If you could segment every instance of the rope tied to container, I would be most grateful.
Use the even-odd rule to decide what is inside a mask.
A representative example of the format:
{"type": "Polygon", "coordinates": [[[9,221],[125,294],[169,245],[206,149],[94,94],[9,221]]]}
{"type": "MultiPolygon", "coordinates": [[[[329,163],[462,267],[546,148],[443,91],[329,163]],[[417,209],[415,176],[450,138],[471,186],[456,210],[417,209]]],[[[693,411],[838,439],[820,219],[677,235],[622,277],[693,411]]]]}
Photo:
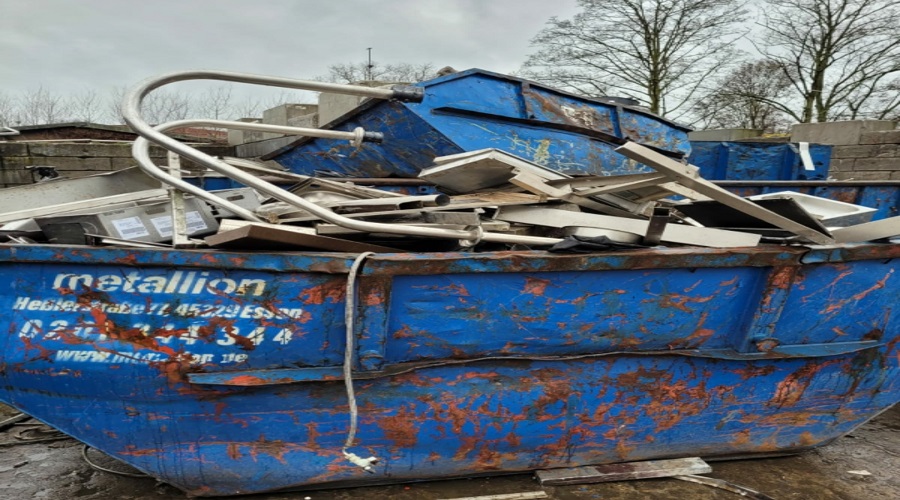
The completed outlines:
{"type": "Polygon", "coordinates": [[[350,142],[351,145],[356,148],[360,148],[364,142],[366,131],[361,127],[357,127],[351,132],[354,134],[354,138],[350,142]]]}
{"type": "Polygon", "coordinates": [[[358,428],[358,410],[352,376],[355,345],[355,336],[356,278],[366,258],[375,254],[371,252],[365,252],[358,255],[349,270],[346,287],[345,308],[345,326],[346,330],[345,349],[343,368],[343,375],[347,394],[350,422],[348,433],[342,452],[346,459],[369,473],[374,473],[373,465],[379,460],[373,456],[363,458],[347,450],[353,446],[358,428]]]}

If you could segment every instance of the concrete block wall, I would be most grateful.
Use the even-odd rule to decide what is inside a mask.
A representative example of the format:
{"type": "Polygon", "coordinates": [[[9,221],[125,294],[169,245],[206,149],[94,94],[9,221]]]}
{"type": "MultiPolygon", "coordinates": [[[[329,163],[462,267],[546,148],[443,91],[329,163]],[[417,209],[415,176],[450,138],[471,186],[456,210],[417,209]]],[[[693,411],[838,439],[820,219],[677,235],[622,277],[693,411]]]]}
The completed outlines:
{"type": "Polygon", "coordinates": [[[859,135],[858,144],[844,145],[833,146],[830,172],[830,176],[838,180],[900,180],[900,130],[885,130],[881,131],[864,132],[859,135]]]}
{"type": "MultiPolygon", "coordinates": [[[[62,177],[80,177],[137,166],[131,155],[131,142],[70,141],[66,142],[28,142],[24,141],[12,142],[0,141],[0,188],[33,183],[37,178],[27,166],[53,166],[62,177]]],[[[198,149],[212,155],[222,156],[233,155],[233,148],[225,146],[199,146],[198,149]]],[[[151,156],[157,164],[166,164],[166,151],[152,145],[151,156]]],[[[182,166],[187,169],[200,169],[197,165],[184,161],[182,166]]]]}
{"type": "Polygon", "coordinates": [[[804,123],[793,125],[791,132],[791,142],[805,142],[838,146],[845,146],[862,144],[862,135],[872,132],[891,131],[897,126],[895,122],[884,120],[855,120],[853,121],[845,121],[821,123],[804,123]]]}
{"type": "MultiPolygon", "coordinates": [[[[325,125],[359,106],[366,98],[358,96],[323,92],[318,96],[318,104],[283,104],[264,111],[262,118],[245,118],[240,121],[252,121],[269,124],[292,126],[296,127],[315,128],[325,125]]],[[[236,147],[237,155],[243,157],[265,155],[301,138],[269,133],[238,131],[229,131],[228,144],[236,147]]],[[[375,81],[354,82],[354,85],[384,88],[393,87],[394,83],[375,81]]]]}
{"type": "Polygon", "coordinates": [[[693,141],[733,141],[754,139],[760,137],[764,131],[757,129],[739,129],[734,128],[730,129],[713,129],[692,131],[688,133],[688,140],[693,141]]]}
{"type": "MultiPolygon", "coordinates": [[[[227,133],[227,140],[229,145],[233,145],[262,140],[262,132],[248,131],[245,130],[229,129],[227,133]]],[[[242,118],[237,121],[252,123],[261,123],[261,119],[257,118],[242,118]]]]}
{"type": "MultiPolygon", "coordinates": [[[[285,104],[263,111],[262,123],[287,126],[292,126],[313,128],[316,127],[318,106],[310,104],[285,104]]],[[[268,139],[285,136],[282,134],[266,133],[262,133],[262,139],[268,139]]]]}
{"type": "Polygon", "coordinates": [[[365,98],[360,96],[328,93],[322,93],[319,97],[319,108],[318,119],[320,124],[324,125],[332,121],[359,106],[365,98]]]}

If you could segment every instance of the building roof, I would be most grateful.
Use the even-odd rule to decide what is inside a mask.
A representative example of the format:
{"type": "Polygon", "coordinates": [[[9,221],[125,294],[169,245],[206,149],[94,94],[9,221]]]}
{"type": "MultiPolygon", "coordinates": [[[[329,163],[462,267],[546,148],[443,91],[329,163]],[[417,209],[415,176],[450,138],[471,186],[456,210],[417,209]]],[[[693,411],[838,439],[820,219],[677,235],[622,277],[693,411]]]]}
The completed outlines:
{"type": "MultiPolygon", "coordinates": [[[[24,136],[41,132],[60,131],[64,129],[83,129],[93,131],[107,132],[132,135],[136,138],[137,134],[127,125],[113,125],[84,122],[68,122],[62,123],[31,125],[13,127],[24,136]]],[[[227,142],[227,132],[223,130],[210,129],[195,127],[185,127],[170,131],[169,136],[182,141],[205,142],[227,142]]],[[[18,140],[24,139],[20,136],[18,140]]]]}

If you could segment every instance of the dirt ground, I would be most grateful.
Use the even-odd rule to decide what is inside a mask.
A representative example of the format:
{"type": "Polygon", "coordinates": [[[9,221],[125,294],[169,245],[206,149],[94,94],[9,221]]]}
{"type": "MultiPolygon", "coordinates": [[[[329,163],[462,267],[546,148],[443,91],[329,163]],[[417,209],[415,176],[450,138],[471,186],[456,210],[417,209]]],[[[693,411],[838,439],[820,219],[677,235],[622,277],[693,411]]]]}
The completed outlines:
{"type": "MultiPolygon", "coordinates": [[[[778,500],[892,500],[900,498],[900,406],[896,406],[859,429],[827,446],[798,456],[710,463],[714,470],[707,476],[726,480],[758,491],[778,500]]],[[[101,499],[146,500],[188,498],[180,491],[152,479],[123,477],[92,469],[83,461],[81,444],[71,439],[19,444],[15,436],[53,438],[34,426],[18,425],[0,434],[0,499],[95,500],[101,499]],[[13,447],[3,444],[17,442],[13,447]]],[[[328,500],[375,499],[386,498],[402,500],[441,499],[541,491],[540,485],[528,474],[496,477],[432,482],[390,486],[256,495],[230,498],[244,500],[328,500]]],[[[626,482],[543,488],[549,498],[561,500],[686,499],[704,500],[742,498],[734,493],[672,479],[652,479],[626,482]]],[[[127,471],[127,467],[93,451],[89,456],[97,464],[114,470],[127,471]]],[[[12,413],[10,409],[0,407],[0,421],[12,413]]]]}

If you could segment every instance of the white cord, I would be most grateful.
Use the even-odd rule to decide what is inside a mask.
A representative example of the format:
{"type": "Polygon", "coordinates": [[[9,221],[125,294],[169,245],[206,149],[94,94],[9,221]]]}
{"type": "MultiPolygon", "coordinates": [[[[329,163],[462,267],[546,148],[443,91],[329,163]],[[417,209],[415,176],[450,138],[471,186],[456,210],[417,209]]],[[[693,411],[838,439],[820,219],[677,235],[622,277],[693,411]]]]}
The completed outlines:
{"type": "Polygon", "coordinates": [[[365,130],[361,127],[357,127],[351,132],[354,134],[354,138],[350,142],[351,145],[357,148],[361,147],[364,140],[365,134],[365,130]]]}
{"type": "Polygon", "coordinates": [[[365,259],[374,254],[373,252],[364,252],[356,257],[348,273],[345,302],[345,321],[346,333],[345,352],[343,368],[343,375],[347,394],[350,418],[350,425],[347,437],[342,452],[346,459],[370,473],[374,473],[372,465],[379,460],[373,456],[365,459],[347,451],[354,444],[358,423],[358,410],[352,378],[353,358],[355,347],[355,284],[357,275],[365,259]]]}

